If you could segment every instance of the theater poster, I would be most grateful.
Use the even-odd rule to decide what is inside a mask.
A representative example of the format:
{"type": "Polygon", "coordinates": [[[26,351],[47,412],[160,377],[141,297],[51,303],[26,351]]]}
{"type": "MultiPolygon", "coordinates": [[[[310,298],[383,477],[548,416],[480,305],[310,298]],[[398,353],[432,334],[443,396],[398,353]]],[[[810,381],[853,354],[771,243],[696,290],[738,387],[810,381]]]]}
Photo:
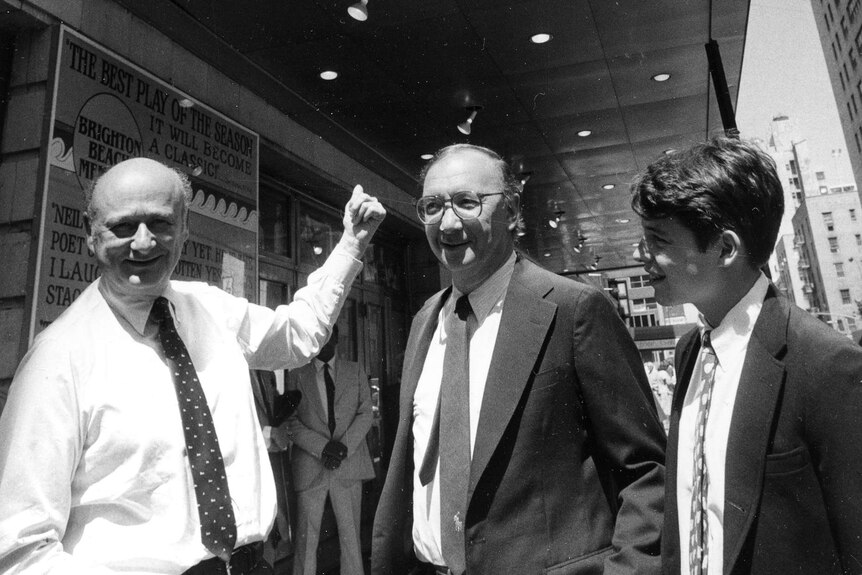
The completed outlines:
{"type": "Polygon", "coordinates": [[[186,172],[195,191],[190,213],[190,237],[172,277],[176,279],[203,281],[255,302],[257,298],[258,171],[259,149],[258,135],[182,92],[155,76],[67,27],[61,27],[54,80],[49,142],[30,339],[56,319],[99,274],[95,259],[88,251],[83,221],[83,190],[109,167],[130,157],[146,156],[186,172]]]}

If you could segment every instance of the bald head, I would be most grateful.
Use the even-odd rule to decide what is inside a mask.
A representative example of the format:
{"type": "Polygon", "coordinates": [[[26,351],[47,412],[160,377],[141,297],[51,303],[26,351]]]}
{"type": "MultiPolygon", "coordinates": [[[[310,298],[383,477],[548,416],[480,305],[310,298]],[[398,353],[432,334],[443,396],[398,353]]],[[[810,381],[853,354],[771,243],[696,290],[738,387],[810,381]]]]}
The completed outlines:
{"type": "Polygon", "coordinates": [[[182,195],[184,206],[186,214],[191,203],[193,194],[191,185],[185,173],[167,166],[158,161],[141,157],[126,160],[112,167],[101,176],[92,182],[84,191],[85,211],[91,222],[95,217],[94,197],[98,193],[109,192],[111,188],[124,178],[131,177],[138,177],[150,179],[159,178],[169,178],[174,180],[176,188],[182,195]]]}

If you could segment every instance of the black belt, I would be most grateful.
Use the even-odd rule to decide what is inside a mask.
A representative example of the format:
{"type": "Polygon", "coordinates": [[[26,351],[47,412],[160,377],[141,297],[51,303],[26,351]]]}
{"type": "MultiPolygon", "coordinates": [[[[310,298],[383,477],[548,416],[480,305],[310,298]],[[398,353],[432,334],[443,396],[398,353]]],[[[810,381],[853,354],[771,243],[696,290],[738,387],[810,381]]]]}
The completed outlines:
{"type": "Polygon", "coordinates": [[[199,563],[184,572],[183,575],[244,575],[257,568],[260,563],[263,559],[264,546],[263,542],[255,542],[235,549],[232,553],[229,564],[217,557],[214,557],[199,563]]]}
{"type": "Polygon", "coordinates": [[[424,562],[419,562],[418,566],[418,570],[420,574],[425,575],[453,575],[452,571],[447,567],[424,562]]]}

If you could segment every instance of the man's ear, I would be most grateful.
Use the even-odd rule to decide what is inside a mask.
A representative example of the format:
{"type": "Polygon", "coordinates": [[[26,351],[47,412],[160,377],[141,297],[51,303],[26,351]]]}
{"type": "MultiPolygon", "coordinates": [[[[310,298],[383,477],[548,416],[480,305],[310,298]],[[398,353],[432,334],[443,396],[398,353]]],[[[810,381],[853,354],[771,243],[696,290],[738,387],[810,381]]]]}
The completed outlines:
{"type": "Polygon", "coordinates": [[[95,240],[92,228],[92,224],[90,220],[89,215],[85,212],[83,216],[85,233],[86,233],[86,241],[88,248],[88,252],[91,256],[95,254],[95,240]]]}
{"type": "Polygon", "coordinates": [[[719,255],[720,265],[724,267],[729,267],[745,258],[745,248],[742,240],[736,232],[732,230],[723,230],[716,243],[719,249],[719,255]]]}
{"type": "Polygon", "coordinates": [[[513,194],[507,204],[508,230],[513,231],[517,225],[520,215],[520,194],[513,194]]]}

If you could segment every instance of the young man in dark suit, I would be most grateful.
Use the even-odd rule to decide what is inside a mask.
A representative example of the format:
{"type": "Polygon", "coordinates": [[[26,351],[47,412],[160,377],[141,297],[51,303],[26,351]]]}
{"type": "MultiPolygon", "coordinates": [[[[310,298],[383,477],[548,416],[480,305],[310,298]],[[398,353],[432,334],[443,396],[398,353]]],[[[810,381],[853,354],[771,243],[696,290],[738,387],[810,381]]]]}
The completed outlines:
{"type": "Polygon", "coordinates": [[[513,241],[520,224],[520,183],[508,165],[493,150],[467,145],[445,147],[430,160],[421,178],[424,193],[416,205],[431,249],[452,275],[452,286],[433,296],[415,316],[406,350],[401,387],[399,424],[386,480],[376,514],[372,550],[373,575],[402,575],[418,561],[417,572],[481,575],[518,574],[657,573],[662,510],[664,438],[638,352],[612,305],[598,290],[544,270],[516,254],[513,241]]]}
{"type": "Polygon", "coordinates": [[[727,138],[716,139],[664,157],[645,170],[634,183],[632,205],[641,218],[644,235],[636,254],[650,277],[657,302],[663,305],[694,304],[701,313],[699,327],[681,338],[676,349],[677,386],[672,405],[668,448],[666,509],[662,556],[665,574],[788,574],[862,573],[862,456],[862,349],[782,297],[761,271],[773,250],[783,212],[783,193],[773,160],[753,144],[727,138]]]}

